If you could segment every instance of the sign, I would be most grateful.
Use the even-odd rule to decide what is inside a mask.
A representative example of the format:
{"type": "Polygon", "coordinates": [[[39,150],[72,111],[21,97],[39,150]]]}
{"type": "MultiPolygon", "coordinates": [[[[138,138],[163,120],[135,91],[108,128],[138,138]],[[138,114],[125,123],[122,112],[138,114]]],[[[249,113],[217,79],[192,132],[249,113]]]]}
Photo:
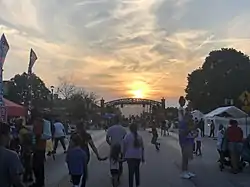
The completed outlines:
{"type": "Polygon", "coordinates": [[[250,112],[250,93],[248,91],[244,91],[240,96],[239,99],[242,103],[243,105],[242,110],[243,110],[248,113],[250,112]]]}
{"type": "Polygon", "coordinates": [[[7,120],[7,111],[6,107],[2,106],[0,108],[1,113],[0,120],[2,122],[6,122],[7,120]]]}
{"type": "Polygon", "coordinates": [[[244,91],[240,96],[239,99],[243,104],[245,106],[250,106],[250,93],[248,91],[244,91]]]}

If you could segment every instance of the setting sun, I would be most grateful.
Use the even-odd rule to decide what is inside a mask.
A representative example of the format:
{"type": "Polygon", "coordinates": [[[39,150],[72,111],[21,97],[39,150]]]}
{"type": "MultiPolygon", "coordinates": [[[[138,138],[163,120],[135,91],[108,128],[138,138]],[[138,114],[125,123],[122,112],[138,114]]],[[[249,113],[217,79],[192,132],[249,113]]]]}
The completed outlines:
{"type": "Polygon", "coordinates": [[[146,83],[142,81],[137,81],[133,83],[131,83],[133,84],[129,86],[130,91],[129,92],[130,95],[135,98],[143,98],[147,97],[148,94],[150,89],[147,83],[146,83]]]}
{"type": "Polygon", "coordinates": [[[133,92],[132,90],[133,96],[133,97],[138,98],[144,98],[144,95],[142,90],[134,90],[133,92]]]}

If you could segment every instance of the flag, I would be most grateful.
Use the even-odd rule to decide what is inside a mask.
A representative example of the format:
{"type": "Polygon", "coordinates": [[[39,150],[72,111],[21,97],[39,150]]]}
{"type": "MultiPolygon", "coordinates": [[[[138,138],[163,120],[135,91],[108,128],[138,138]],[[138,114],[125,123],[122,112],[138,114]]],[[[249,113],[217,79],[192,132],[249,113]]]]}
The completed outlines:
{"type": "Polygon", "coordinates": [[[6,38],[4,34],[1,36],[0,43],[0,62],[1,66],[3,66],[5,59],[9,49],[9,45],[6,38]]]}
{"type": "Polygon", "coordinates": [[[32,48],[31,47],[30,54],[30,61],[29,62],[28,73],[31,73],[32,72],[32,68],[36,61],[38,59],[36,54],[32,48]]]}

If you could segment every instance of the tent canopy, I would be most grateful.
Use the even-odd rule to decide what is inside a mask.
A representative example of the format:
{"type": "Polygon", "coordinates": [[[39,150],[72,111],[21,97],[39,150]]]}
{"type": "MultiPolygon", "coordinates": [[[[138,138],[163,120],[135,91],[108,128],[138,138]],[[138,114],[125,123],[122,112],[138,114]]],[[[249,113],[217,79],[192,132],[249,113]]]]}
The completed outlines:
{"type": "Polygon", "coordinates": [[[214,116],[225,117],[240,118],[244,118],[248,116],[245,112],[234,106],[229,106],[227,107],[220,107],[216,109],[205,115],[205,117],[216,117],[214,116]]]}
{"type": "Polygon", "coordinates": [[[10,118],[11,117],[26,116],[27,112],[27,110],[24,106],[20,105],[17,104],[4,98],[5,107],[7,108],[7,114],[10,118]]]}
{"type": "Polygon", "coordinates": [[[193,117],[193,118],[197,118],[199,120],[204,117],[204,115],[201,111],[197,110],[192,111],[191,113],[193,117]]]}

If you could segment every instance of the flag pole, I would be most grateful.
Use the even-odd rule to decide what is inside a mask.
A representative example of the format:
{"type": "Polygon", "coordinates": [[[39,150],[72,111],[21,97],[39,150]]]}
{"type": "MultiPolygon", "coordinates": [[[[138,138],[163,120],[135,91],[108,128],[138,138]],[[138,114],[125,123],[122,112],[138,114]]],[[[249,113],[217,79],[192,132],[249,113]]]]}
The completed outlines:
{"type": "Polygon", "coordinates": [[[3,94],[3,67],[5,60],[6,57],[9,49],[9,45],[6,38],[4,34],[2,34],[0,41],[0,72],[0,107],[1,111],[0,116],[1,114],[0,118],[1,122],[7,122],[7,112],[4,101],[3,94]]]}
{"type": "Polygon", "coordinates": [[[28,103],[28,109],[31,115],[32,105],[32,90],[33,92],[32,87],[32,68],[35,63],[37,59],[37,56],[33,49],[31,48],[30,52],[30,56],[28,68],[28,96],[29,94],[28,103]]]}

